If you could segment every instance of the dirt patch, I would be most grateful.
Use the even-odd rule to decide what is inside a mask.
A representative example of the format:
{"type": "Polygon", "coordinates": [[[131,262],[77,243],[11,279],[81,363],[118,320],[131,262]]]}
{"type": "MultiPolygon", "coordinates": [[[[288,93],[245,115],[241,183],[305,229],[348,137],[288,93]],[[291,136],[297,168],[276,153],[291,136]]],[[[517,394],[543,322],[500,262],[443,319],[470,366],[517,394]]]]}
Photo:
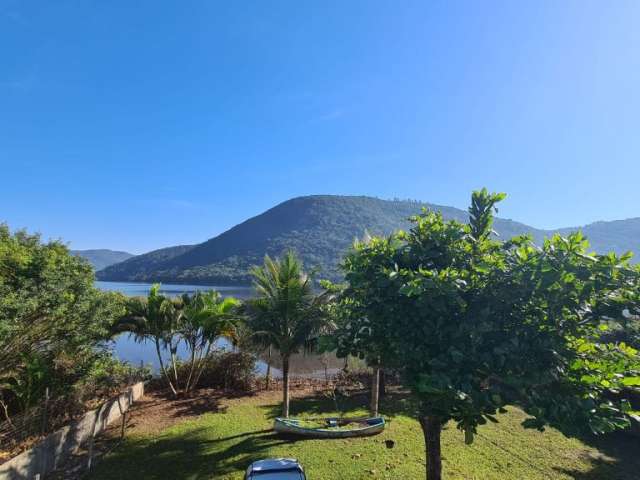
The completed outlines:
{"type": "Polygon", "coordinates": [[[219,391],[208,389],[195,391],[191,396],[175,398],[166,392],[151,392],[143,397],[140,401],[135,403],[129,414],[126,431],[126,435],[145,435],[157,433],[179,422],[207,413],[218,412],[226,408],[220,404],[226,396],[219,391]]]}

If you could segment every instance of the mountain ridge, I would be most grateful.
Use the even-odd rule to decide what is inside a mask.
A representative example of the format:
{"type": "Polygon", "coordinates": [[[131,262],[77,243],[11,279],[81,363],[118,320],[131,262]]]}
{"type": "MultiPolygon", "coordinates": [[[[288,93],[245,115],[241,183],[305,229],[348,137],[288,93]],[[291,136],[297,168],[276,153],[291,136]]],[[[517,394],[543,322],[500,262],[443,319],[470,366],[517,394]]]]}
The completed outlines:
{"type": "MultiPolygon", "coordinates": [[[[355,239],[360,237],[367,231],[372,234],[387,234],[394,230],[409,228],[408,217],[419,213],[423,207],[442,212],[445,218],[465,222],[469,219],[466,211],[452,207],[408,200],[386,200],[363,196],[312,195],[292,198],[240,223],[217,236],[198,244],[163,248],[129,259],[98,272],[98,279],[120,281],[155,281],[206,284],[245,284],[250,280],[248,272],[251,266],[260,263],[265,254],[278,255],[288,248],[293,248],[299,253],[307,268],[319,270],[320,278],[340,279],[338,263],[342,255],[355,239]]],[[[501,237],[506,238],[525,233],[531,235],[536,243],[541,243],[545,237],[557,232],[564,234],[580,229],[590,238],[594,249],[600,253],[611,250],[621,253],[628,250],[640,253],[640,218],[594,223],[583,226],[551,230],[538,229],[514,220],[497,217],[493,226],[501,237]]]]}
{"type": "Polygon", "coordinates": [[[84,250],[71,250],[70,254],[84,258],[89,261],[96,271],[103,269],[109,266],[126,260],[135,256],[135,255],[128,252],[106,249],[88,249],[84,250]]]}

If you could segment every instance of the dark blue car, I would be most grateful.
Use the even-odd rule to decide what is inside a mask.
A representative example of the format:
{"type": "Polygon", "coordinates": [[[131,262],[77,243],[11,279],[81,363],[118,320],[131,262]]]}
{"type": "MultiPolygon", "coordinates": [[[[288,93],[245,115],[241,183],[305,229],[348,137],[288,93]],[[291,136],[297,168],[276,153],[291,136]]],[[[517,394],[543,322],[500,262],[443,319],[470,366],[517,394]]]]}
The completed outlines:
{"type": "Polygon", "coordinates": [[[307,480],[303,468],[295,459],[289,459],[282,458],[278,459],[271,459],[256,461],[249,466],[245,475],[245,480],[307,480]]]}

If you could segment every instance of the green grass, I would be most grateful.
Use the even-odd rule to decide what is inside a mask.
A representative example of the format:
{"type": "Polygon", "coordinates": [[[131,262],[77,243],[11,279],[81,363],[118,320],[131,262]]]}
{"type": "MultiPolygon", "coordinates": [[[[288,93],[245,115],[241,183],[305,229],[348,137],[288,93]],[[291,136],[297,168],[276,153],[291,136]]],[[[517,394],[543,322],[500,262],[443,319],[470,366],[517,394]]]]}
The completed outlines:
{"type": "MultiPolygon", "coordinates": [[[[139,479],[216,479],[239,480],[243,478],[243,472],[252,461],[267,457],[295,457],[306,467],[309,480],[403,479],[419,479],[425,476],[423,437],[418,423],[401,413],[409,408],[401,399],[389,397],[383,405],[382,413],[390,417],[385,433],[369,438],[330,440],[295,440],[279,437],[270,430],[273,418],[280,410],[274,394],[230,400],[224,413],[211,413],[176,425],[153,437],[133,436],[100,463],[89,478],[93,480],[134,478],[139,479]],[[384,442],[387,438],[396,441],[395,448],[387,449],[384,442]]],[[[461,433],[452,425],[443,432],[444,479],[528,479],[629,480],[640,477],[640,441],[623,436],[615,436],[591,445],[574,438],[568,438],[553,429],[542,432],[523,429],[520,425],[525,415],[513,407],[508,414],[500,416],[500,423],[483,426],[473,445],[466,447],[461,433]]],[[[302,416],[334,415],[333,402],[319,397],[293,400],[291,413],[302,416]]],[[[354,400],[347,413],[361,416],[365,411],[354,400]]]]}

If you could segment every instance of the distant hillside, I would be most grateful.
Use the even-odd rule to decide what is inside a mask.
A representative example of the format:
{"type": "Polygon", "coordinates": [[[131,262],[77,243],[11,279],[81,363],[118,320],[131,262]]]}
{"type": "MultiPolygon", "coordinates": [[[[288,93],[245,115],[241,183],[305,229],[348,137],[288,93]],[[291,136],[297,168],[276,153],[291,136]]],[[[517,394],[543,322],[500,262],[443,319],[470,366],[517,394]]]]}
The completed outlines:
{"type": "Polygon", "coordinates": [[[579,227],[561,229],[558,232],[565,235],[572,231],[581,230],[588,238],[593,250],[600,253],[612,251],[620,254],[629,251],[635,252],[634,260],[637,264],[640,260],[640,218],[632,218],[630,219],[604,222],[604,221],[595,222],[585,226],[579,227]]]}
{"type": "MultiPolygon", "coordinates": [[[[166,248],[135,257],[107,268],[98,274],[99,279],[117,281],[155,281],[209,284],[241,284],[249,282],[249,267],[261,263],[265,254],[278,255],[290,247],[300,254],[307,269],[317,269],[321,278],[338,279],[340,275],[338,265],[342,256],[356,238],[368,231],[372,234],[387,234],[397,229],[409,227],[408,217],[417,213],[424,207],[441,211],[446,218],[467,222],[468,212],[456,208],[409,201],[390,201],[367,197],[322,195],[295,198],[280,204],[271,209],[236,226],[218,236],[198,245],[166,248]]],[[[640,218],[616,222],[600,222],[582,228],[591,238],[597,251],[640,251],[640,218]]],[[[537,243],[553,232],[533,228],[518,222],[497,218],[494,226],[499,235],[504,238],[523,233],[531,234],[537,243]]]]}
{"type": "Polygon", "coordinates": [[[190,244],[181,246],[168,247],[130,258],[120,263],[115,264],[97,273],[97,278],[101,280],[115,280],[138,281],[155,280],[152,276],[141,275],[142,272],[154,272],[161,269],[173,259],[193,248],[190,244]]]}
{"type": "Polygon", "coordinates": [[[127,252],[104,249],[93,249],[91,250],[73,250],[70,252],[74,255],[82,257],[88,260],[93,266],[96,271],[101,270],[106,267],[126,260],[135,256],[127,252]]]}

